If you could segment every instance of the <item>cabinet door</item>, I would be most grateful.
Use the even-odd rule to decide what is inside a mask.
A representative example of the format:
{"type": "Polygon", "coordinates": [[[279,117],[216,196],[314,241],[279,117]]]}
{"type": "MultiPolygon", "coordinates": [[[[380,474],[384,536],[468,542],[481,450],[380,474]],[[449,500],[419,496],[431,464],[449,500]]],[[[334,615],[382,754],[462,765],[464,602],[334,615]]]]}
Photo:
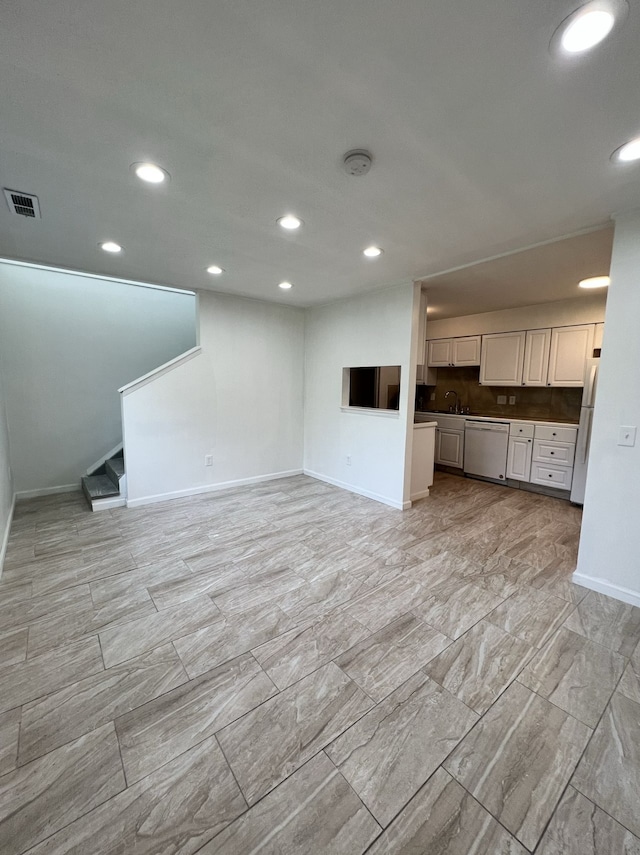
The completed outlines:
{"type": "Polygon", "coordinates": [[[464,446],[463,444],[464,432],[439,428],[436,433],[436,463],[458,468],[462,468],[464,446]]]}
{"type": "Polygon", "coordinates": [[[529,438],[519,437],[513,436],[509,440],[506,478],[511,479],[528,482],[531,476],[532,450],[533,439],[529,438]]]}
{"type": "Polygon", "coordinates": [[[430,340],[428,343],[428,366],[435,367],[450,366],[452,363],[452,339],[443,339],[439,340],[430,340]]]}
{"type": "Polygon", "coordinates": [[[515,386],[521,384],[522,378],[526,333],[522,331],[518,332],[494,334],[482,336],[482,346],[480,374],[480,384],[492,386],[515,386]]]}
{"type": "Polygon", "coordinates": [[[548,381],[548,386],[567,387],[579,387],[584,385],[584,376],[586,359],[592,355],[595,324],[554,328],[552,334],[548,381]]]}
{"type": "Polygon", "coordinates": [[[452,361],[455,366],[471,366],[480,364],[481,340],[481,336],[470,336],[452,339],[452,361]]]}
{"type": "Polygon", "coordinates": [[[546,386],[548,379],[548,373],[551,338],[551,329],[542,329],[540,330],[531,330],[526,332],[525,352],[522,385],[527,386],[546,386]]]}

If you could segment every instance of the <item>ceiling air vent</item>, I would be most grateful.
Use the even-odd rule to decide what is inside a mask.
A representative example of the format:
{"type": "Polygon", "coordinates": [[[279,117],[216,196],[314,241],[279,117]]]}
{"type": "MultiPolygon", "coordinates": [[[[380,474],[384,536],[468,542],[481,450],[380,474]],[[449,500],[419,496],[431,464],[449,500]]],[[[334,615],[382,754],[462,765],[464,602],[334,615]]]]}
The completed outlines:
{"type": "Polygon", "coordinates": [[[11,190],[4,188],[3,191],[9,207],[12,213],[31,218],[41,218],[39,202],[36,196],[11,190]]]}

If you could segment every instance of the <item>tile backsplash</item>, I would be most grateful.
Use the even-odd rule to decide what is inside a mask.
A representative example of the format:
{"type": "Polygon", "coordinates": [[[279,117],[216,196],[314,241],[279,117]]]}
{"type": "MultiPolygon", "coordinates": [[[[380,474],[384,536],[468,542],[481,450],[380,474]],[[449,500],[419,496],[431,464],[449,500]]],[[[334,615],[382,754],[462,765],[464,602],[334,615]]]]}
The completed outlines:
{"type": "Polygon", "coordinates": [[[446,410],[453,401],[451,395],[448,400],[444,397],[447,390],[457,391],[460,404],[469,407],[472,413],[491,416],[579,422],[583,388],[533,387],[492,387],[479,385],[479,367],[462,367],[460,368],[438,368],[436,386],[417,386],[416,401],[416,409],[421,411],[446,410]],[[497,404],[498,395],[506,396],[507,404],[497,404]],[[513,405],[508,405],[509,396],[515,396],[517,402],[513,405]],[[435,391],[435,400],[429,400],[435,391]]]}

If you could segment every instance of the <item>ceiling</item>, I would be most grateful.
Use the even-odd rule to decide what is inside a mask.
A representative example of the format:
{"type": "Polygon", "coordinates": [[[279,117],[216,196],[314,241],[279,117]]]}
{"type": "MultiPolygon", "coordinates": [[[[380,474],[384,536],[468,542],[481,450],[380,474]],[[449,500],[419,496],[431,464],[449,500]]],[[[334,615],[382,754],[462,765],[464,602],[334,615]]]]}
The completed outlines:
{"type": "Polygon", "coordinates": [[[548,243],[424,279],[423,287],[428,296],[429,317],[434,320],[582,297],[597,294],[604,296],[606,292],[580,289],[577,285],[581,280],[609,273],[613,238],[613,226],[608,226],[603,229],[548,243]]]}
{"type": "MultiPolygon", "coordinates": [[[[98,0],[4,0],[0,36],[0,184],[40,196],[42,220],[13,216],[0,200],[0,255],[119,277],[186,288],[209,288],[297,305],[310,305],[430,275],[609,222],[611,213],[640,206],[640,163],[617,166],[608,159],[614,148],[640,133],[640,0],[631,0],[627,21],[590,54],[569,62],[552,56],[547,46],[557,25],[579,4],[579,0],[395,0],[98,0]],[[369,175],[354,179],[340,169],[342,154],[360,146],[375,154],[369,175]],[[144,185],[129,170],[133,162],[152,160],[170,171],[171,182],[158,186],[144,185]],[[305,220],[299,233],[285,234],[275,219],[290,211],[305,220]],[[124,245],[120,256],[108,256],[97,245],[108,238],[124,245]],[[362,249],[373,242],[385,250],[379,260],[364,259],[362,249]],[[204,272],[214,262],[226,270],[219,278],[204,272]],[[276,286],[284,278],[295,284],[286,294],[276,286]]],[[[483,283],[479,301],[487,310],[514,300],[513,285],[497,276],[483,283]]],[[[438,301],[449,306],[448,277],[439,278],[438,301]]],[[[564,297],[557,277],[544,286],[553,299],[564,297]]],[[[467,290],[452,279],[451,292],[467,290]]]]}

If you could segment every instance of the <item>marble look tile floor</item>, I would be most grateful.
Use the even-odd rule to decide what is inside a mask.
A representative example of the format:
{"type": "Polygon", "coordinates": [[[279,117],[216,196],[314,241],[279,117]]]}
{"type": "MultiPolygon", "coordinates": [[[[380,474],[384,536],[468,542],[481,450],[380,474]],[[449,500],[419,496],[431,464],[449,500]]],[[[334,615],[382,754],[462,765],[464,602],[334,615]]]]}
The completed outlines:
{"type": "Polygon", "coordinates": [[[562,500],[438,473],[430,496],[403,513],[303,476],[140,508],[91,513],[78,493],[18,503],[0,587],[0,851],[5,855],[250,855],[410,855],[640,855],[640,610],[572,584],[581,512],[562,500]]]}

